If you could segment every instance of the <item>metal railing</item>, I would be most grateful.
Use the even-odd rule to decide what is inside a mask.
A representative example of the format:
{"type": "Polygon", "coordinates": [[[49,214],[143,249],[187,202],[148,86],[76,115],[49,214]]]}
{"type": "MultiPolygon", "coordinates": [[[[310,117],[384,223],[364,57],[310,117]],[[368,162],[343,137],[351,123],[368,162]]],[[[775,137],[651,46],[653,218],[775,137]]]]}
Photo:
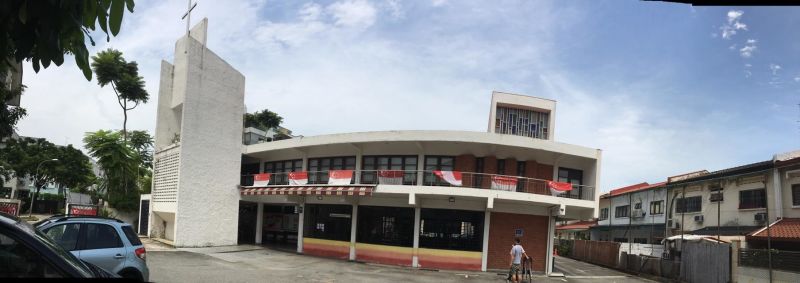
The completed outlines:
{"type": "MultiPolygon", "coordinates": [[[[463,184],[459,187],[478,189],[499,189],[518,192],[545,195],[553,195],[547,185],[547,180],[524,177],[494,174],[467,172],[461,172],[463,184]],[[506,186],[499,188],[493,185],[494,177],[499,177],[516,180],[516,186],[506,186]]],[[[353,170],[354,172],[351,184],[358,184],[411,185],[453,187],[452,185],[438,177],[431,171],[407,170],[353,170]],[[402,178],[398,172],[396,178],[381,177],[381,171],[402,172],[402,178]]],[[[561,197],[586,200],[594,200],[594,187],[582,185],[574,185],[572,190],[555,196],[561,197]]],[[[308,171],[308,184],[328,185],[328,171],[308,171]]],[[[267,186],[276,186],[289,185],[288,171],[279,173],[271,173],[269,182],[267,186]]],[[[253,186],[254,175],[241,175],[241,186],[253,186]]]]}

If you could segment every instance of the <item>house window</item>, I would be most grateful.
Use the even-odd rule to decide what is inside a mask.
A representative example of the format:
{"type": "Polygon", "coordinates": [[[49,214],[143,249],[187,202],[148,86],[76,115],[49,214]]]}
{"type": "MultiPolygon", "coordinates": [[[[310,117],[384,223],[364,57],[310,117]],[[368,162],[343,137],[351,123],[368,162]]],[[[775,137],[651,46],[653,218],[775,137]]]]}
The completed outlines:
{"type": "Polygon", "coordinates": [[[302,159],[297,159],[295,160],[291,160],[268,162],[264,163],[264,173],[271,173],[272,175],[270,178],[270,185],[284,185],[288,184],[288,177],[287,172],[297,172],[302,170],[302,159]]]}
{"type": "Polygon", "coordinates": [[[501,175],[505,175],[505,163],[506,165],[505,159],[498,159],[497,162],[497,174],[501,175]]]}
{"type": "Polygon", "coordinates": [[[363,184],[377,184],[378,180],[377,175],[377,170],[400,170],[404,171],[403,185],[412,185],[416,184],[417,174],[417,156],[406,156],[398,155],[396,156],[364,156],[363,159],[361,182],[363,184]]]}
{"type": "Polygon", "coordinates": [[[616,242],[623,243],[627,243],[628,241],[628,239],[626,238],[614,238],[613,241],[616,242]]]}
{"type": "Polygon", "coordinates": [[[701,211],[702,207],[702,196],[696,196],[694,197],[683,198],[677,199],[676,207],[676,212],[679,213],[697,212],[701,211]]]}
{"type": "Polygon", "coordinates": [[[477,211],[451,210],[441,209],[428,209],[422,208],[420,214],[420,223],[419,248],[426,248],[469,251],[482,251],[482,243],[484,213],[477,211]]]}
{"type": "Polygon", "coordinates": [[[634,243],[641,244],[647,244],[648,240],[647,238],[634,238],[633,241],[634,243]]]}
{"type": "Polygon", "coordinates": [[[643,203],[639,202],[635,204],[634,205],[634,209],[641,209],[642,205],[642,204],[643,203]]]}
{"type": "MultiPolygon", "coordinates": [[[[574,185],[578,185],[577,189],[573,189],[566,194],[568,197],[575,198],[582,198],[582,187],[579,185],[583,185],[582,181],[583,179],[583,174],[582,170],[572,169],[560,167],[558,170],[558,182],[564,182],[571,183],[574,185]]],[[[575,188],[575,186],[572,187],[575,188]]]]}
{"type": "Polygon", "coordinates": [[[739,192],[739,209],[765,208],[767,203],[766,202],[766,189],[756,189],[754,190],[745,190],[739,192]]]}
{"type": "Polygon", "coordinates": [[[600,219],[603,220],[608,219],[608,215],[609,209],[607,208],[602,208],[600,212],[600,219]]]}
{"type": "Polygon", "coordinates": [[[438,177],[434,175],[432,171],[437,170],[446,171],[450,171],[454,170],[454,164],[455,158],[451,156],[425,156],[425,170],[424,185],[446,186],[450,186],[447,182],[439,179],[438,177]]]}
{"type": "Polygon", "coordinates": [[[720,202],[724,200],[724,196],[722,192],[715,192],[717,193],[712,193],[709,198],[709,201],[712,202],[720,202]]]}
{"type": "Polygon", "coordinates": [[[793,206],[800,206],[800,184],[793,184],[792,187],[792,202],[793,206]]]}
{"type": "Polygon", "coordinates": [[[358,210],[357,241],[361,243],[411,247],[413,246],[414,217],[414,208],[390,207],[368,206],[359,206],[358,210]]]}
{"type": "Polygon", "coordinates": [[[650,203],[650,214],[653,215],[659,214],[663,214],[663,205],[664,201],[662,200],[660,201],[655,201],[650,203]]]}
{"type": "Polygon", "coordinates": [[[329,176],[328,171],[333,170],[355,170],[355,157],[349,156],[351,157],[337,157],[317,158],[309,159],[308,174],[309,184],[327,184],[329,176]]]}
{"type": "Polygon", "coordinates": [[[352,205],[315,205],[306,205],[304,225],[304,236],[310,238],[344,241],[349,241],[350,237],[352,220],[351,221],[352,205]]]}
{"type": "Polygon", "coordinates": [[[629,215],[630,206],[628,205],[624,205],[626,206],[617,206],[615,209],[615,218],[621,218],[628,217],[629,215]]]}

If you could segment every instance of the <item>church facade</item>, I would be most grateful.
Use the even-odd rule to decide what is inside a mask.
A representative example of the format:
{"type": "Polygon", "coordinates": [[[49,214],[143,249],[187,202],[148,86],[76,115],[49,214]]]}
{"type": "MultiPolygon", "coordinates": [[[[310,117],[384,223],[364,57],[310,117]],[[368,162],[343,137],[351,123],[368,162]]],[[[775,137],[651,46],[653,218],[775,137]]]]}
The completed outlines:
{"type": "Polygon", "coordinates": [[[206,19],[176,44],[175,63],[163,63],[159,96],[153,190],[147,209],[147,234],[181,247],[215,246],[248,243],[271,245],[304,254],[358,261],[436,269],[482,270],[507,269],[509,250],[515,238],[520,238],[533,262],[534,270],[550,273],[552,265],[554,225],[556,219],[585,219],[596,217],[601,150],[554,142],[556,101],[500,92],[492,94],[487,132],[449,131],[394,131],[349,133],[293,138],[242,146],[242,117],[244,113],[244,77],[204,46],[206,19]]]}

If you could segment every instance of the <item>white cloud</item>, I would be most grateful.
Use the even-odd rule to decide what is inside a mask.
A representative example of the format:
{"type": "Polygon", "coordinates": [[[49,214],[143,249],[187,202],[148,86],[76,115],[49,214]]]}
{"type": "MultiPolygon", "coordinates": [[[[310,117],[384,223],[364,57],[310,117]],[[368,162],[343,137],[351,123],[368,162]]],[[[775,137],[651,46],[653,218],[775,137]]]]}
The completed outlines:
{"type": "Polygon", "coordinates": [[[737,48],[737,44],[731,44],[733,45],[729,46],[729,49],[732,50],[736,50],[737,48]]]}
{"type": "Polygon", "coordinates": [[[326,7],[327,12],[335,19],[335,24],[340,26],[351,27],[358,27],[365,28],[370,26],[375,23],[377,13],[376,9],[371,3],[364,0],[347,0],[336,2],[326,7]]]}
{"type": "Polygon", "coordinates": [[[387,8],[393,19],[401,19],[405,17],[405,13],[399,0],[386,0],[385,4],[386,4],[387,8]]]}
{"type": "Polygon", "coordinates": [[[781,66],[773,63],[772,62],[769,66],[769,68],[771,71],[773,75],[773,76],[777,75],[778,71],[779,71],[783,68],[781,66]]]}
{"type": "Polygon", "coordinates": [[[749,58],[753,56],[753,54],[757,49],[756,43],[757,41],[753,39],[748,39],[746,42],[745,46],[739,50],[740,54],[740,56],[745,58],[749,58]]]}
{"type": "Polygon", "coordinates": [[[794,76],[794,81],[796,82],[800,82],[800,76],[796,76],[795,78],[794,76]]]}
{"type": "Polygon", "coordinates": [[[722,37],[725,39],[731,39],[737,32],[737,30],[747,30],[747,25],[741,22],[740,20],[743,14],[743,11],[730,10],[727,14],[727,23],[723,24],[720,28],[722,32],[722,37]]]}
{"type": "Polygon", "coordinates": [[[431,3],[434,7],[438,7],[447,4],[448,0],[432,0],[431,3]]]}
{"type": "Polygon", "coordinates": [[[314,21],[319,20],[320,16],[323,11],[322,7],[316,3],[305,3],[302,7],[298,13],[300,17],[300,19],[304,22],[314,21]]]}

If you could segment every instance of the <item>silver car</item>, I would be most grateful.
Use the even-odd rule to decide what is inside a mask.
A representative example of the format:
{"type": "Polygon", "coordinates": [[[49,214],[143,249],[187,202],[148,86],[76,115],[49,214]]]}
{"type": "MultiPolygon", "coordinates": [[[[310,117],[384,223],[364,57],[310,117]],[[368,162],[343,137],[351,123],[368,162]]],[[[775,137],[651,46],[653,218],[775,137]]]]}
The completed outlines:
{"type": "Polygon", "coordinates": [[[116,273],[123,277],[144,281],[149,281],[149,270],[146,264],[146,250],[130,224],[112,218],[77,216],[54,216],[38,223],[34,226],[44,233],[65,249],[80,259],[98,266],[110,272],[116,273]]]}

